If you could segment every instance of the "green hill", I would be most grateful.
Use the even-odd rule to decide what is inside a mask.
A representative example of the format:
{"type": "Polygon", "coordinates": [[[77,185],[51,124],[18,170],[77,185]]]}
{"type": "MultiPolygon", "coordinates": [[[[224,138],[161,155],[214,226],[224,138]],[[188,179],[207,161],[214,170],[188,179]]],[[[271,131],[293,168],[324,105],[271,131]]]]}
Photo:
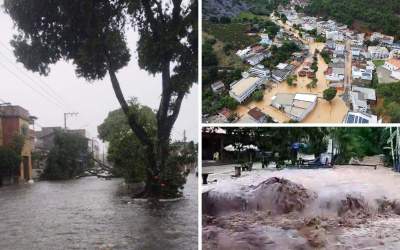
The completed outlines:
{"type": "Polygon", "coordinates": [[[310,15],[315,15],[331,17],[338,21],[353,27],[360,29],[372,31],[379,31],[389,35],[394,35],[396,39],[400,39],[400,0],[384,0],[386,1],[378,0],[310,0],[310,4],[305,8],[305,12],[310,15]]]}

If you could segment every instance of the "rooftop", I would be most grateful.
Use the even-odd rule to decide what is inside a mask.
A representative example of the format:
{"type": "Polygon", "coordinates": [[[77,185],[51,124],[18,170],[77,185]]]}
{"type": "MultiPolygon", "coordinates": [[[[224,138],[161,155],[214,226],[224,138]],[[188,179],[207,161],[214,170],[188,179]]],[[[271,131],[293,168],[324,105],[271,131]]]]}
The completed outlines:
{"type": "Polygon", "coordinates": [[[258,121],[259,120],[264,117],[265,117],[265,114],[257,107],[256,107],[252,109],[247,113],[256,120],[258,121]]]}
{"type": "Polygon", "coordinates": [[[0,117],[14,117],[21,118],[25,120],[30,121],[31,119],[29,112],[25,109],[19,106],[15,105],[11,105],[7,106],[0,106],[0,117]]]}
{"type": "Polygon", "coordinates": [[[231,86],[231,91],[237,96],[241,96],[249,89],[257,83],[260,79],[261,78],[255,77],[247,77],[249,78],[244,78],[235,83],[231,86]]]}
{"type": "Polygon", "coordinates": [[[399,59],[391,58],[393,59],[389,59],[387,62],[397,67],[398,68],[400,68],[400,60],[399,59]]]}

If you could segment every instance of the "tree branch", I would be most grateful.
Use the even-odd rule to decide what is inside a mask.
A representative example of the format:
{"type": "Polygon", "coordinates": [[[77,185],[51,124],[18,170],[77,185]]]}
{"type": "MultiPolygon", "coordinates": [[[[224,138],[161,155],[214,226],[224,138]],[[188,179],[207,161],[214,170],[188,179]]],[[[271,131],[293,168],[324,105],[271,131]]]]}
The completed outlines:
{"type": "Polygon", "coordinates": [[[173,108],[172,112],[173,111],[172,115],[168,116],[168,132],[170,135],[173,126],[176,121],[177,117],[178,117],[183,99],[186,93],[184,92],[186,91],[180,91],[178,94],[177,100],[176,98],[173,108]]]}
{"type": "Polygon", "coordinates": [[[146,146],[153,148],[153,144],[150,139],[143,127],[138,123],[137,119],[136,114],[132,113],[129,111],[129,107],[125,99],[121,89],[120,86],[119,82],[114,71],[109,66],[109,73],[113,88],[116,96],[118,100],[123,111],[127,117],[128,118],[128,122],[135,134],[141,142],[142,143],[146,146]]]}
{"type": "Polygon", "coordinates": [[[171,96],[170,79],[170,66],[169,62],[167,62],[163,64],[162,71],[162,90],[161,99],[157,113],[158,128],[160,128],[164,122],[168,111],[168,108],[171,96]]]}

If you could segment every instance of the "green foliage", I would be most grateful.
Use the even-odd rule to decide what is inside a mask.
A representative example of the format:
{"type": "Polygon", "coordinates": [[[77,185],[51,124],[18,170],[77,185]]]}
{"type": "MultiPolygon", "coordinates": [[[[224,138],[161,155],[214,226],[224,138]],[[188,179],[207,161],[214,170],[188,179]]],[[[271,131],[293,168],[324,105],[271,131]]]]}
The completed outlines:
{"type": "Polygon", "coordinates": [[[221,96],[217,95],[214,95],[212,91],[211,90],[207,90],[202,92],[202,113],[205,114],[210,114],[212,115],[216,113],[220,110],[225,107],[231,110],[235,110],[239,104],[237,101],[228,95],[225,94],[221,96]]]}
{"type": "Polygon", "coordinates": [[[394,82],[396,83],[382,84],[378,85],[377,90],[378,98],[383,99],[383,106],[382,113],[390,118],[390,122],[395,123],[396,123],[400,122],[400,82],[394,82]]]}
{"type": "MultiPolygon", "coordinates": [[[[296,155],[291,148],[292,143],[302,143],[307,144],[307,148],[300,150],[308,154],[314,154],[318,156],[327,150],[327,143],[329,138],[333,139],[334,147],[339,149],[338,155],[335,164],[347,164],[351,157],[361,157],[381,154],[385,153],[384,147],[387,146],[388,132],[385,128],[377,128],[369,127],[357,128],[345,127],[335,128],[313,127],[294,127],[288,128],[284,127],[278,128],[267,127],[249,128],[235,128],[231,127],[225,129],[227,133],[226,144],[238,144],[247,145],[251,144],[255,145],[262,151],[268,151],[273,153],[275,161],[280,165],[286,160],[296,161],[296,155]]],[[[240,161],[240,155],[237,155],[238,161],[240,161]]]]}
{"type": "Polygon", "coordinates": [[[289,87],[290,86],[295,86],[297,85],[295,81],[297,81],[297,75],[290,75],[287,79],[286,81],[289,87]]]}
{"type": "MultiPolygon", "coordinates": [[[[226,140],[226,144],[240,144],[245,145],[252,144],[257,146],[262,151],[269,151],[273,153],[275,161],[280,165],[282,165],[284,161],[290,159],[295,160],[295,156],[290,146],[294,143],[299,142],[308,144],[311,151],[316,155],[326,151],[326,147],[327,143],[326,138],[327,134],[327,128],[317,127],[312,128],[296,127],[286,128],[288,127],[275,128],[259,127],[257,128],[225,128],[228,136],[226,140]]],[[[239,154],[238,157],[237,155],[239,162],[239,154]]]]}
{"type": "MultiPolygon", "coordinates": [[[[98,127],[99,137],[104,141],[109,142],[108,160],[113,163],[113,173],[123,177],[127,183],[135,183],[145,181],[148,176],[146,174],[146,168],[148,160],[145,153],[146,148],[131,131],[128,122],[121,109],[110,112],[102,124],[98,127]]],[[[166,165],[159,175],[151,177],[153,188],[159,189],[160,196],[167,198],[175,197],[181,195],[181,190],[186,180],[180,168],[181,165],[193,160],[193,152],[185,151],[182,155],[178,156],[174,154],[176,148],[173,143],[168,150],[172,151],[168,156],[166,160],[166,165]]],[[[151,140],[155,141],[157,133],[157,124],[156,115],[152,109],[146,106],[142,106],[134,100],[130,102],[130,112],[135,113],[139,119],[139,124],[146,128],[146,132],[150,135],[151,140]]]]}
{"type": "Polygon", "coordinates": [[[339,153],[337,161],[338,164],[347,164],[351,157],[356,157],[361,158],[365,156],[369,156],[376,155],[384,153],[383,149],[386,145],[387,138],[387,131],[383,128],[371,128],[373,127],[365,128],[348,128],[350,127],[344,128],[335,128],[331,130],[331,136],[333,137],[335,146],[337,146],[339,150],[339,153]]]}
{"type": "Polygon", "coordinates": [[[318,64],[317,60],[314,60],[310,67],[311,70],[313,70],[313,72],[317,72],[319,68],[318,69],[318,64]]]}
{"type": "Polygon", "coordinates": [[[248,24],[235,23],[223,24],[218,24],[212,23],[205,21],[203,24],[203,30],[214,37],[218,40],[224,43],[231,43],[235,49],[241,49],[256,43],[260,40],[258,36],[248,36],[246,33],[251,26],[248,24]]]}
{"type": "Polygon", "coordinates": [[[219,21],[221,24],[226,24],[231,23],[231,19],[228,17],[221,17],[219,21]]]}
{"type": "Polygon", "coordinates": [[[320,52],[320,54],[326,64],[329,64],[331,61],[331,57],[328,51],[324,50],[320,52]]]}
{"type": "Polygon", "coordinates": [[[400,12],[400,6],[398,0],[376,1],[378,0],[354,0],[350,1],[346,0],[311,0],[309,5],[305,9],[305,13],[313,15],[319,15],[332,17],[343,24],[351,25],[355,22],[361,22],[366,24],[368,28],[372,30],[383,31],[385,34],[392,35],[399,37],[400,33],[400,18],[398,15],[400,12]]]}
{"type": "Polygon", "coordinates": [[[186,181],[186,179],[180,168],[181,164],[181,157],[177,156],[170,156],[167,160],[165,169],[161,173],[159,179],[156,175],[156,182],[154,183],[159,183],[160,193],[161,196],[167,198],[173,198],[177,197],[182,196],[182,188],[186,181]]]}
{"type": "Polygon", "coordinates": [[[254,101],[258,102],[262,101],[264,96],[264,92],[261,90],[256,90],[254,93],[253,91],[252,98],[254,101]]]}
{"type": "Polygon", "coordinates": [[[385,60],[373,60],[373,62],[376,68],[384,65],[385,64],[385,60]]]}
{"type": "Polygon", "coordinates": [[[286,15],[282,14],[280,16],[281,21],[285,24],[286,23],[288,19],[287,19],[286,15]]]}
{"type": "Polygon", "coordinates": [[[65,180],[74,178],[83,174],[86,168],[92,164],[89,158],[88,145],[88,139],[78,134],[73,133],[69,132],[60,131],[56,131],[54,139],[54,145],[49,154],[47,160],[45,169],[43,173],[42,178],[50,180],[65,180]]]}
{"type": "Polygon", "coordinates": [[[220,98],[219,103],[219,105],[221,108],[226,107],[231,110],[235,110],[239,104],[235,99],[227,95],[220,98]]]}
{"type": "Polygon", "coordinates": [[[21,154],[15,151],[13,148],[4,146],[0,146],[0,178],[3,176],[10,176],[8,177],[20,175],[19,174],[18,172],[21,161],[21,154]]]}
{"type": "Polygon", "coordinates": [[[18,154],[21,155],[27,137],[26,136],[21,134],[22,135],[15,135],[13,136],[11,144],[10,143],[9,147],[18,154]]]}
{"type": "Polygon", "coordinates": [[[225,54],[229,55],[233,49],[234,49],[232,44],[228,43],[224,45],[223,49],[225,53],[225,54]]]}
{"type": "MultiPolygon", "coordinates": [[[[147,161],[145,153],[145,146],[142,145],[137,137],[132,132],[129,126],[128,121],[121,109],[118,109],[110,112],[105,120],[98,128],[99,138],[105,141],[109,142],[108,156],[108,160],[113,163],[113,174],[119,176],[123,176],[128,183],[144,181],[146,177],[146,167],[147,161]]],[[[153,110],[146,106],[141,106],[134,100],[130,102],[130,112],[135,113],[139,119],[141,125],[145,127],[148,134],[151,135],[152,140],[155,140],[156,132],[156,116],[153,110]]]]}
{"type": "MultiPolygon", "coordinates": [[[[218,61],[215,53],[214,52],[212,45],[213,45],[213,40],[208,40],[203,43],[202,50],[202,61],[203,67],[207,67],[216,66],[218,65],[218,61]]],[[[214,42],[215,44],[215,41],[214,42]]]]}
{"type": "Polygon", "coordinates": [[[317,87],[317,83],[318,81],[315,77],[311,82],[306,85],[307,88],[309,89],[316,88],[317,87]]]}
{"type": "Polygon", "coordinates": [[[323,91],[323,97],[326,101],[331,102],[336,96],[337,92],[336,88],[328,88],[323,91]]]}
{"type": "Polygon", "coordinates": [[[374,89],[378,88],[379,84],[379,80],[376,70],[373,71],[373,72],[371,84],[371,88],[375,88],[374,89]]]}
{"type": "Polygon", "coordinates": [[[10,144],[6,146],[0,146],[0,180],[2,176],[6,176],[10,177],[15,176],[19,176],[19,172],[18,172],[21,162],[22,158],[21,156],[23,148],[25,143],[26,138],[23,134],[20,135],[16,134],[18,135],[14,135],[10,144]]]}
{"type": "Polygon", "coordinates": [[[292,41],[285,41],[281,47],[280,48],[276,47],[278,46],[272,45],[270,51],[271,49],[272,57],[268,58],[263,61],[263,65],[269,68],[272,68],[280,63],[285,62],[290,59],[291,55],[295,52],[301,51],[298,45],[292,41]]]}

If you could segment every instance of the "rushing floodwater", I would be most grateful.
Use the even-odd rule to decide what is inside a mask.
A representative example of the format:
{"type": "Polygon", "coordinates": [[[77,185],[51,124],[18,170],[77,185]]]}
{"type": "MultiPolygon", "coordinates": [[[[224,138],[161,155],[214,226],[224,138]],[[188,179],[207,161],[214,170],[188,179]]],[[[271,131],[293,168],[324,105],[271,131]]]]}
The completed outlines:
{"type": "Polygon", "coordinates": [[[0,249],[160,249],[197,249],[197,178],[189,174],[184,191],[184,199],[173,202],[165,202],[157,206],[146,201],[131,201],[116,194],[122,180],[118,179],[108,181],[92,177],[64,182],[39,182],[32,185],[20,185],[0,188],[0,249]]]}
{"type": "MultiPolygon", "coordinates": [[[[360,249],[380,250],[387,249],[395,250],[400,249],[400,217],[398,213],[388,212],[378,212],[378,200],[400,200],[400,174],[384,167],[377,168],[362,166],[337,166],[331,169],[285,169],[277,171],[272,169],[261,169],[261,164],[257,163],[253,167],[253,172],[244,172],[240,178],[230,178],[234,172],[233,165],[215,167],[207,167],[206,171],[215,173],[209,177],[211,183],[203,186],[202,191],[209,194],[211,205],[220,204],[221,209],[218,214],[212,216],[216,217],[203,227],[203,248],[211,246],[215,249],[223,250],[242,249],[320,249],[337,250],[360,249]],[[241,212],[237,210],[245,208],[236,205],[236,197],[246,198],[246,208],[255,197],[258,201],[269,200],[264,197],[271,197],[275,200],[288,204],[282,193],[271,187],[258,195],[249,191],[251,186],[255,186],[272,177],[280,177],[296,183],[317,194],[315,201],[304,203],[305,207],[302,212],[298,212],[276,215],[270,213],[274,207],[241,212]],[[348,195],[362,198],[361,206],[347,214],[339,215],[340,208],[348,195]],[[322,242],[316,244],[322,248],[315,247],[308,242],[322,242]],[[309,225],[310,219],[316,219],[317,223],[309,225]],[[275,195],[279,194],[282,199],[278,200],[275,195]],[[253,247],[255,243],[263,247],[253,247]]],[[[295,194],[297,192],[285,192],[295,194]]]]}

